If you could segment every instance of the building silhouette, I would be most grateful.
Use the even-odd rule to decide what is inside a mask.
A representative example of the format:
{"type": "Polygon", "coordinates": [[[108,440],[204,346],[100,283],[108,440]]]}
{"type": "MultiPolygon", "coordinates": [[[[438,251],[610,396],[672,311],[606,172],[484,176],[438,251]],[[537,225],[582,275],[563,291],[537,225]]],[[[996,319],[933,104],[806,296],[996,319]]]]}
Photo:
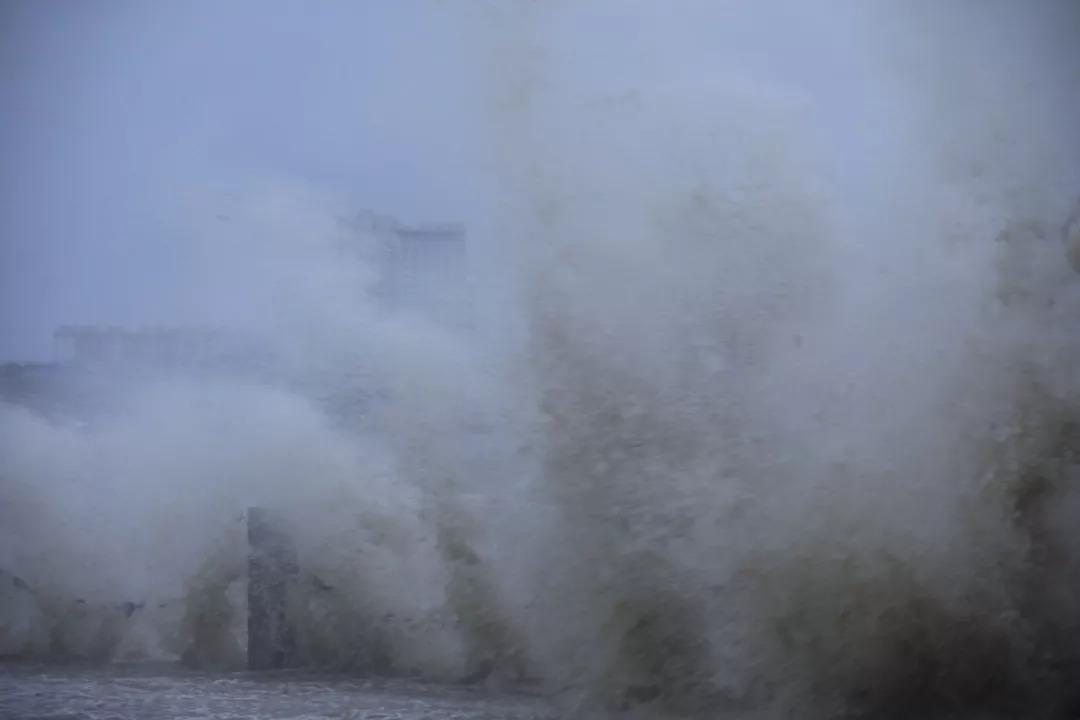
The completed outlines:
{"type": "MultiPolygon", "coordinates": [[[[49,415],[91,416],[123,388],[147,377],[174,376],[229,378],[279,385],[308,394],[338,416],[360,413],[380,391],[372,387],[364,368],[339,368],[327,378],[319,370],[282,362],[272,342],[240,330],[197,326],[158,326],[138,328],[69,324],[55,329],[53,362],[0,365],[0,401],[27,406],[49,415]]],[[[468,256],[465,227],[454,224],[406,225],[389,216],[361,212],[342,220],[341,262],[367,263],[376,277],[368,299],[384,313],[411,316],[428,323],[460,330],[470,325],[468,256]]]]}

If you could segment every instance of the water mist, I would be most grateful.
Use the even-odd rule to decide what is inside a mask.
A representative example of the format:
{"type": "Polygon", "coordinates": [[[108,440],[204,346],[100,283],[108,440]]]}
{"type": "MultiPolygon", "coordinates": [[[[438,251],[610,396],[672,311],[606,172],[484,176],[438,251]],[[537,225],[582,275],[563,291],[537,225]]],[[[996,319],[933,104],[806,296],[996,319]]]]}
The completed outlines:
{"type": "Polygon", "coordinates": [[[255,377],[132,381],[107,415],[81,427],[4,406],[0,423],[0,562],[48,603],[4,606],[6,652],[174,659],[232,668],[242,641],[243,509],[256,504],[279,508],[295,542],[300,570],[291,608],[305,664],[524,687],[555,696],[569,717],[1066,717],[1076,711],[1080,648],[1080,334],[1077,107],[1076,10],[1051,1],[1044,17],[1019,2],[949,3],[839,4],[826,15],[792,3],[559,3],[470,8],[462,22],[482,141],[475,157],[489,219],[469,248],[499,267],[497,280],[472,275],[470,320],[456,325],[383,309],[371,295],[379,275],[362,251],[343,260],[342,244],[356,242],[347,200],[306,183],[242,182],[224,211],[200,195],[188,231],[208,270],[203,279],[207,316],[264,339],[297,383],[281,385],[255,377]],[[345,424],[326,409],[334,397],[362,398],[361,419],[345,424]],[[140,635],[115,630],[135,600],[140,635]],[[64,608],[77,596],[96,616],[84,622],[64,608]],[[609,31],[611,58],[593,52],[609,31]]]}

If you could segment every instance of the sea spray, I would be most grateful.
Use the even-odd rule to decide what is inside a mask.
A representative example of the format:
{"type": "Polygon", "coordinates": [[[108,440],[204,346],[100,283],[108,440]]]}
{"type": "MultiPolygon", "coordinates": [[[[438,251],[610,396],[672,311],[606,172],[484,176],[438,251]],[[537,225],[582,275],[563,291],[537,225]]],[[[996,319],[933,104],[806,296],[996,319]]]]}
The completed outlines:
{"type": "MultiPolygon", "coordinates": [[[[1061,717],[1068,709],[1078,653],[1077,339],[1080,287],[1068,263],[1075,233],[1065,219],[1078,191],[1067,138],[1025,75],[1038,74],[1001,41],[1013,31],[1035,45],[1003,3],[979,17],[966,6],[837,10],[836,23],[855,32],[832,69],[863,68],[837,84],[807,88],[745,47],[709,39],[728,26],[705,3],[687,3],[689,15],[628,5],[653,33],[624,33],[621,58],[657,55],[650,39],[700,29],[682,54],[622,74],[587,71],[594,30],[608,19],[565,3],[478,15],[479,82],[489,86],[492,236],[478,241],[500,249],[502,284],[477,294],[498,327],[452,328],[377,308],[368,291],[378,280],[360,252],[346,261],[340,250],[352,231],[343,203],[307,186],[256,187],[204,239],[207,305],[275,346],[295,381],[163,378],[129,388],[113,411],[82,427],[3,408],[0,461],[3,562],[37,593],[63,598],[40,611],[71,623],[69,647],[109,647],[65,602],[146,604],[132,617],[159,618],[158,655],[176,658],[225,641],[235,614],[236,517],[255,503],[284,510],[299,556],[293,616],[304,662],[367,673],[406,673],[447,680],[526,682],[557,695],[577,716],[751,713],[774,717],[1061,717]],[[325,401],[337,394],[357,399],[347,423],[325,401]],[[953,56],[953,39],[971,54],[959,65],[929,61],[953,56]],[[993,35],[949,32],[967,21],[993,35]]],[[[782,3],[746,25],[770,56],[818,57],[791,48],[774,23],[813,27],[811,18],[782,3]]]]}
{"type": "MultiPolygon", "coordinates": [[[[1060,518],[1049,532],[1040,515],[1074,512],[1075,374],[1069,371],[1077,293],[1058,240],[1046,241],[1068,203],[1069,170],[1049,161],[1047,135],[1031,137],[995,93],[979,97],[980,82],[964,90],[993,110],[993,132],[963,132],[971,116],[958,116],[940,132],[935,105],[896,106],[910,125],[893,136],[885,170],[858,164],[853,175],[822,162],[833,139],[816,131],[821,107],[768,83],[717,71],[690,81],[676,72],[664,90],[620,77],[565,72],[578,48],[554,31],[575,11],[546,8],[508,19],[504,28],[519,50],[495,74],[494,130],[502,153],[504,235],[519,242],[538,428],[536,504],[552,521],[532,547],[543,566],[525,622],[549,674],[583,716],[636,706],[705,713],[727,707],[766,707],[802,714],[911,717],[960,712],[1051,715],[1061,711],[1076,642],[1049,638],[1047,627],[1071,637],[1077,618],[1064,608],[1076,594],[1074,534],[1060,518]],[[1031,599],[1048,582],[1056,609],[1049,614],[1031,599]]],[[[1003,92],[1034,100],[1010,75],[1003,92]]],[[[991,65],[992,48],[973,39],[972,48],[991,65]]],[[[894,76],[886,94],[912,91],[894,76]]],[[[909,22],[927,22],[932,14],[912,12],[909,22]]],[[[1047,121],[1042,107],[1029,122],[1047,121]]]]}

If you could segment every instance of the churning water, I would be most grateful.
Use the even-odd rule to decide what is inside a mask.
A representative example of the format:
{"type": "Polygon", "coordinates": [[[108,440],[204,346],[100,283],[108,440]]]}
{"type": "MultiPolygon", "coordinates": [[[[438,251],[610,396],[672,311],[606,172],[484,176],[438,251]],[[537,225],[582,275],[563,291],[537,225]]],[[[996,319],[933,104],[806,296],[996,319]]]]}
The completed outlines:
{"type": "MultiPolygon", "coordinates": [[[[1076,86],[1076,57],[1042,54],[1077,17],[1063,4],[1036,20],[1018,3],[951,3],[900,10],[843,8],[836,37],[858,37],[829,58],[776,39],[765,16],[742,28],[790,68],[808,53],[837,81],[795,91],[769,61],[747,70],[695,34],[685,54],[620,74],[590,65],[591,31],[611,25],[590,10],[559,4],[473,20],[496,28],[473,47],[488,104],[489,227],[472,250],[493,278],[476,280],[472,325],[457,329],[378,311],[364,293],[366,273],[340,263],[335,201],[296,188],[255,188],[230,209],[230,226],[205,244],[212,257],[262,258],[227,279],[277,310],[258,330],[270,336],[292,369],[329,394],[379,386],[382,398],[361,423],[341,423],[306,391],[250,379],[157,378],[131,384],[108,412],[82,427],[5,406],[0,439],[0,561],[23,583],[4,590],[4,652],[179,660],[226,669],[243,660],[244,508],[274,505],[288,520],[302,567],[293,609],[304,662],[333,668],[530,687],[555,697],[568,717],[1070,717],[1080,711],[1080,282],[1068,259],[1080,244],[1065,224],[1080,187],[1075,143],[1057,89],[1076,86]]],[[[721,23],[705,4],[688,4],[686,16],[635,7],[660,39],[687,25],[721,23]]],[[[661,41],[636,35],[620,40],[624,59],[656,53],[661,41]]]]}
{"type": "Polygon", "coordinates": [[[248,720],[423,720],[552,720],[557,716],[539,699],[520,694],[492,695],[476,688],[443,686],[396,680],[360,680],[337,675],[302,672],[283,672],[252,674],[211,674],[150,665],[96,667],[19,665],[0,675],[0,716],[25,720],[110,720],[136,718],[143,720],[172,720],[176,718],[248,720]]]}

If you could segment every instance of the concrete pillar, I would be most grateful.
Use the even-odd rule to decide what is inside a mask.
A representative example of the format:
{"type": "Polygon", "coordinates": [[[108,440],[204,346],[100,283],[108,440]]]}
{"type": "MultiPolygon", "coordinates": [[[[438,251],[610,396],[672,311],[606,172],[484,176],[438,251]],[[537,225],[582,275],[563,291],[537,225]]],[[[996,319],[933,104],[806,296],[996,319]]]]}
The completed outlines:
{"type": "Polygon", "coordinates": [[[1067,257],[1071,266],[1075,272],[1080,273],[1080,199],[1078,199],[1063,229],[1063,237],[1066,247],[1067,257]]]}
{"type": "Polygon", "coordinates": [[[264,508],[254,507],[248,509],[247,526],[249,547],[248,576],[248,668],[254,670],[276,669],[295,665],[297,661],[297,649],[295,631],[289,622],[287,610],[289,590],[298,571],[295,551],[281,520],[264,508]]]}

